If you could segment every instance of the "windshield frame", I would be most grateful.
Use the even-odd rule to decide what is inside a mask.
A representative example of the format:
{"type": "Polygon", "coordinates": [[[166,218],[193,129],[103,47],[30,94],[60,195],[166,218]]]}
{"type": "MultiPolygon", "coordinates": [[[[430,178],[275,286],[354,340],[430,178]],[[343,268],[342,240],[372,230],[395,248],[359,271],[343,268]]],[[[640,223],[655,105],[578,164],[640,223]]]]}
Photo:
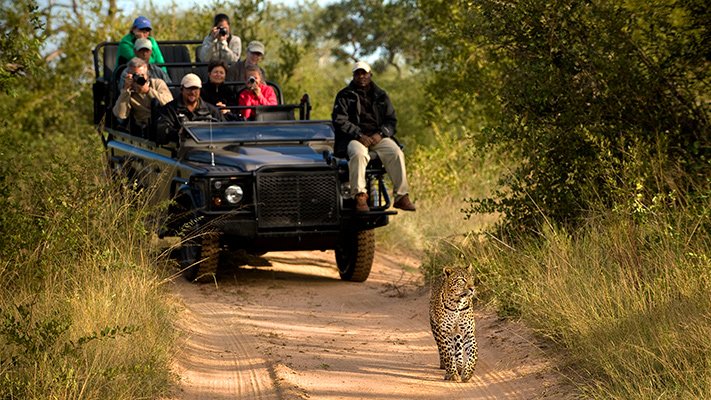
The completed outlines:
{"type": "Polygon", "coordinates": [[[190,138],[199,144],[212,143],[236,143],[295,142],[305,142],[316,141],[331,142],[335,141],[335,133],[331,121],[323,120],[311,120],[307,121],[263,121],[244,123],[246,122],[185,122],[183,125],[190,138]]]}

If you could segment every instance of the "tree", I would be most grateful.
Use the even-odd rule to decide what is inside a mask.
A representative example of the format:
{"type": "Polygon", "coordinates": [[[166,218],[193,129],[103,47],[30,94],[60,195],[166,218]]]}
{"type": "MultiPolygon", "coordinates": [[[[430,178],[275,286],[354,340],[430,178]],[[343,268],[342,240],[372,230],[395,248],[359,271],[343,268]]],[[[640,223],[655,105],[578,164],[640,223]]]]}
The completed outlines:
{"type": "Polygon", "coordinates": [[[318,22],[313,28],[314,35],[321,35],[324,39],[336,41],[337,45],[331,52],[338,60],[351,63],[372,55],[379,55],[382,64],[393,66],[400,72],[399,56],[406,62],[411,62],[419,56],[419,45],[420,37],[417,8],[414,2],[407,0],[393,1],[371,0],[344,0],[327,6],[318,22]]]}
{"type": "Polygon", "coordinates": [[[471,200],[470,212],[502,212],[509,227],[535,229],[544,218],[568,225],[578,225],[591,205],[598,202],[610,208],[639,186],[654,192],[668,190],[656,180],[653,166],[660,165],[667,171],[678,169],[697,182],[708,176],[709,138],[708,66],[709,50],[709,4],[700,1],[659,0],[652,2],[625,2],[609,0],[503,1],[484,0],[473,3],[468,1],[428,1],[419,3],[428,27],[428,66],[440,73],[431,87],[440,104],[455,101],[483,102],[489,111],[488,128],[474,134],[477,147],[488,149],[504,149],[514,162],[510,173],[502,177],[499,190],[490,198],[471,200]],[[451,76],[467,78],[452,82],[451,76]]]}
{"type": "Polygon", "coordinates": [[[12,7],[4,7],[0,8],[0,60],[0,92],[7,93],[15,93],[18,82],[35,72],[41,65],[41,60],[39,56],[39,51],[44,33],[44,27],[40,19],[37,3],[33,0],[21,0],[12,7]]]}

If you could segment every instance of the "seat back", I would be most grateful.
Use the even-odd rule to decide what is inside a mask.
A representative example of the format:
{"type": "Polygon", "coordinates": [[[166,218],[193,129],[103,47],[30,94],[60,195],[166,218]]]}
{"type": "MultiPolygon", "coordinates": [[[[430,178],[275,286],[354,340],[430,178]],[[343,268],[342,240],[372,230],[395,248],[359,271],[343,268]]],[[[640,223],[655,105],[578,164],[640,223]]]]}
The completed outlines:
{"type": "Polygon", "coordinates": [[[106,44],[103,48],[102,56],[103,58],[102,62],[103,68],[103,75],[106,80],[110,80],[116,67],[117,58],[118,50],[118,44],[106,44]]]}
{"type": "Polygon", "coordinates": [[[162,53],[166,64],[178,64],[176,65],[166,65],[167,72],[173,82],[180,82],[185,75],[189,73],[194,72],[191,63],[190,53],[188,47],[182,44],[161,44],[160,47],[162,53]]]}
{"type": "Polygon", "coordinates": [[[263,106],[255,107],[255,121],[284,121],[295,120],[295,115],[294,110],[295,106],[291,105],[280,105],[276,106],[263,106]]]}

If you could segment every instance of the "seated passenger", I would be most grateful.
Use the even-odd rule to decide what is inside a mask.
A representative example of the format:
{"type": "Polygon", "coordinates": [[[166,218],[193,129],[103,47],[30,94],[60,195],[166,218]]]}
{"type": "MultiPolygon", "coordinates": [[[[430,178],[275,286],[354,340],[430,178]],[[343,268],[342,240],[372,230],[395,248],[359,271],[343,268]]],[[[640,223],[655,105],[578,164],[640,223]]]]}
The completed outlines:
{"type": "Polygon", "coordinates": [[[223,61],[213,61],[208,66],[208,82],[204,84],[201,90],[201,99],[220,108],[226,119],[230,120],[234,119],[230,110],[223,107],[233,106],[237,106],[237,88],[232,85],[224,85],[227,66],[223,61]]]}
{"type": "Polygon", "coordinates": [[[225,14],[217,14],[214,18],[214,24],[209,34],[205,37],[201,46],[198,51],[199,61],[206,62],[221,60],[227,63],[232,63],[238,61],[241,55],[241,41],[240,36],[232,35],[230,26],[229,17],[225,14]]]}
{"type": "MultiPolygon", "coordinates": [[[[247,48],[247,55],[245,60],[239,60],[230,67],[227,74],[227,81],[247,81],[246,68],[253,65],[257,67],[264,58],[265,52],[265,47],[260,41],[251,41],[247,48]]],[[[266,82],[266,75],[263,68],[259,67],[262,76],[262,80],[266,82]]]]}
{"type": "Polygon", "coordinates": [[[137,39],[146,39],[150,40],[152,47],[152,52],[148,63],[156,63],[160,64],[165,63],[164,58],[154,38],[150,36],[152,29],[151,23],[149,19],[143,16],[140,16],[135,19],[131,29],[128,34],[121,39],[118,48],[117,61],[116,66],[123,65],[136,56],[134,45],[137,39]]]}
{"type": "Polygon", "coordinates": [[[191,73],[184,76],[181,82],[181,96],[165,105],[160,109],[157,123],[156,140],[159,143],[166,143],[170,141],[178,142],[183,121],[206,121],[210,120],[219,121],[224,121],[222,113],[214,106],[200,99],[200,90],[202,86],[202,82],[197,75],[191,73]]]}
{"type": "MultiPolygon", "coordinates": [[[[150,63],[150,59],[152,52],[152,45],[150,40],[141,38],[136,40],[134,47],[136,53],[136,57],[142,59],[148,66],[149,73],[152,78],[161,79],[166,83],[170,83],[172,82],[168,74],[163,69],[158,67],[156,64],[150,63]]],[[[128,68],[125,68],[122,73],[119,82],[119,88],[123,88],[124,84],[125,78],[128,73],[128,68]]]]}
{"type": "MultiPolygon", "coordinates": [[[[254,65],[246,67],[247,87],[239,93],[238,104],[240,106],[252,106],[273,105],[277,105],[278,103],[276,95],[273,89],[268,85],[264,84],[259,67],[254,65]]],[[[245,119],[253,119],[255,115],[254,110],[250,108],[241,110],[241,112],[245,119]]]]}
{"type": "MultiPolygon", "coordinates": [[[[152,78],[148,69],[148,65],[142,59],[135,57],[129,61],[125,78],[118,97],[113,108],[113,114],[118,118],[124,120],[131,117],[129,128],[135,125],[140,130],[139,135],[145,136],[147,128],[150,122],[152,102],[156,101],[162,106],[173,100],[172,94],[164,81],[156,78],[152,78]]],[[[130,132],[135,135],[138,132],[130,132]]]]}

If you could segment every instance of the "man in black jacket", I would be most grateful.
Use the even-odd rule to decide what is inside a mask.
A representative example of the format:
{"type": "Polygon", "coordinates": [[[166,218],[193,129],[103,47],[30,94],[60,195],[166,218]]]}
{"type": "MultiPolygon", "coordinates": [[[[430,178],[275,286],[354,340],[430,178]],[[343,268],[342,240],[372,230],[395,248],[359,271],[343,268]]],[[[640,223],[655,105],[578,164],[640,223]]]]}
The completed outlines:
{"type": "Polygon", "coordinates": [[[367,202],[368,196],[366,192],[365,169],[370,160],[369,151],[375,151],[393,182],[395,197],[394,207],[407,211],[415,211],[415,205],[409,200],[404,155],[394,137],[397,123],[394,109],[387,93],[372,82],[371,68],[366,62],[358,61],[352,70],[353,78],[349,85],[337,94],[332,114],[332,120],[336,132],[334,153],[338,156],[348,156],[351,189],[356,201],[356,211],[361,212],[370,211],[367,202]]]}
{"type": "Polygon", "coordinates": [[[191,73],[184,76],[181,82],[180,96],[167,104],[161,108],[157,120],[156,140],[158,143],[179,142],[179,136],[183,121],[208,121],[210,120],[218,122],[224,121],[223,115],[218,108],[206,102],[201,100],[200,95],[202,84],[200,78],[196,75],[191,73]]]}

